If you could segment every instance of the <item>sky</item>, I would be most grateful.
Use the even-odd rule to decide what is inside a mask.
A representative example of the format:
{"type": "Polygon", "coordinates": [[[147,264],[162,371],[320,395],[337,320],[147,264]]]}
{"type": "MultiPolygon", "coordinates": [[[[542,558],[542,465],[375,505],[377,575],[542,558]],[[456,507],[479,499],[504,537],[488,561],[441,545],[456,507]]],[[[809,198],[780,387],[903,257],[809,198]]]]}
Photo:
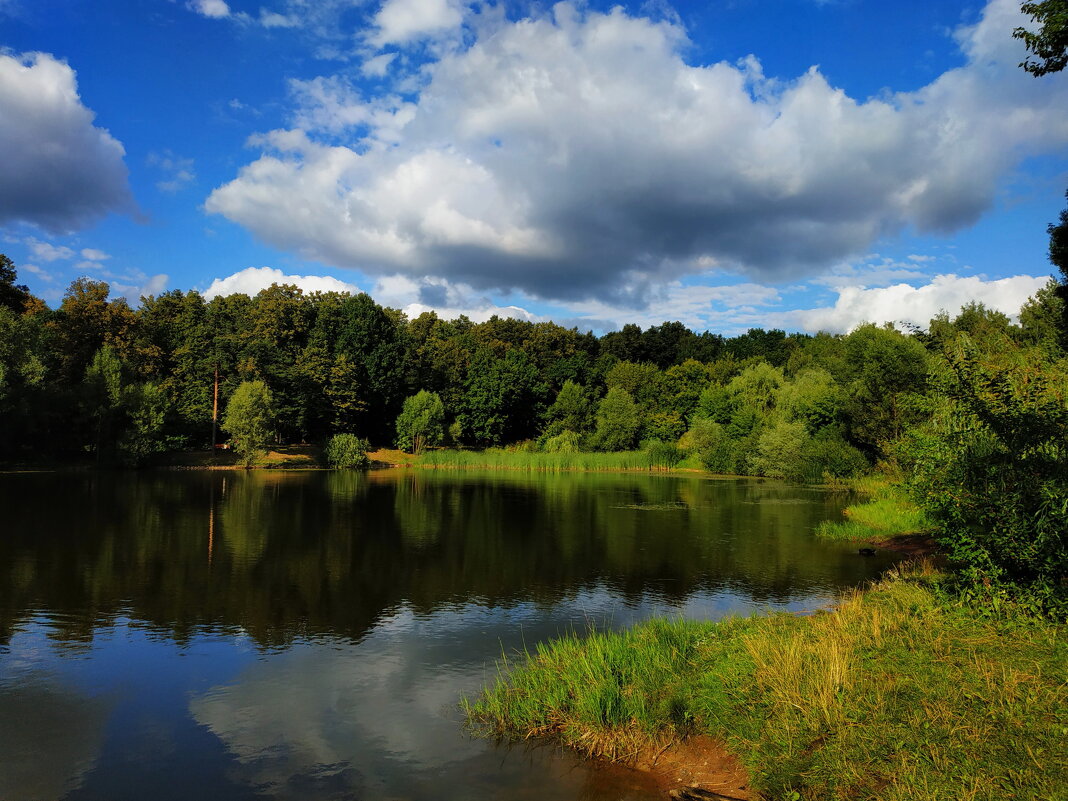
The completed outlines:
{"type": "Polygon", "coordinates": [[[598,331],[679,320],[693,329],[733,335],[755,326],[799,331],[846,331],[864,321],[919,324],[975,300],[1011,315],[1051,277],[1046,229],[1064,207],[1068,176],[1068,71],[1036,79],[1017,66],[1027,54],[1010,32],[1027,21],[1015,0],[970,3],[929,0],[764,0],[527,3],[450,0],[0,0],[0,245],[34,293],[56,306],[73,278],[92,276],[131,300],[172,289],[251,294],[278,281],[313,290],[365,291],[385,306],[483,320],[495,313],[598,331]]]}

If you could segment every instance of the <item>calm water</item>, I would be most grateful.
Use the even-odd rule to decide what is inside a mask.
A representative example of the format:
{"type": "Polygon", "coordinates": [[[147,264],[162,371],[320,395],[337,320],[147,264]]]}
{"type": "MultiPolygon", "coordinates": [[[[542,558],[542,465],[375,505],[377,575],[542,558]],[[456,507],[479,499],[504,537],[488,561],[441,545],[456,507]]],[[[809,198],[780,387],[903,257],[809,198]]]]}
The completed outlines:
{"type": "Polygon", "coordinates": [[[590,766],[552,748],[497,745],[464,735],[456,701],[493,676],[495,658],[572,628],[618,627],[659,613],[705,619],[755,610],[814,608],[843,586],[856,585],[888,567],[888,558],[861,559],[854,548],[817,543],[811,533],[818,520],[839,517],[843,497],[758,481],[616,474],[492,474],[394,470],[367,474],[315,472],[172,472],[137,475],[0,474],[0,800],[49,799],[332,799],[447,800],[544,799],[613,801],[655,798],[651,788],[628,772],[590,766]]]}

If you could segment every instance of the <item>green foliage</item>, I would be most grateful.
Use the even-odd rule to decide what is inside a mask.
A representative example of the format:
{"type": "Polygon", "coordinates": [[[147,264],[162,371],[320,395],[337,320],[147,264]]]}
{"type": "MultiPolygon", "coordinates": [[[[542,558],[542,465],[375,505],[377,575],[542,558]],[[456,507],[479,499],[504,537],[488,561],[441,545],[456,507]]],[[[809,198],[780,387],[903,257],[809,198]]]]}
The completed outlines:
{"type": "Polygon", "coordinates": [[[131,466],[139,466],[152,455],[165,451],[171,443],[164,435],[166,419],[170,406],[169,399],[161,386],[151,382],[126,387],[123,397],[123,404],[127,412],[128,422],[126,430],[119,441],[119,451],[121,460],[131,466]]]}
{"type": "Polygon", "coordinates": [[[1021,5],[1021,11],[1031,17],[1032,21],[1040,24],[1039,30],[1035,32],[1019,26],[1013,32],[1013,37],[1023,40],[1028,51],[1039,59],[1026,58],[1019,66],[1037,77],[1062,70],[1068,65],[1068,0],[1043,0],[1039,2],[1026,2],[1021,5]]]}
{"type": "Polygon", "coordinates": [[[884,455],[893,441],[900,437],[906,428],[920,422],[923,416],[911,401],[914,396],[925,392],[928,371],[926,351],[916,339],[904,335],[892,328],[864,324],[846,336],[846,401],[844,409],[848,434],[851,441],[873,454],[884,455]]]}
{"type": "Polygon", "coordinates": [[[834,427],[825,427],[807,440],[802,451],[802,458],[805,466],[804,474],[807,479],[813,481],[820,480],[853,478],[862,475],[870,469],[869,462],[862,452],[845,441],[838,429],[834,427]]]}
{"type": "Polygon", "coordinates": [[[0,253],[0,308],[5,308],[17,315],[22,313],[30,296],[28,288],[24,285],[19,285],[15,283],[17,279],[17,273],[13,263],[5,254],[0,253]]]}
{"type": "Polygon", "coordinates": [[[736,407],[748,408],[760,413],[766,413],[775,407],[778,393],[785,380],[782,370],[764,362],[760,362],[747,368],[729,382],[726,388],[736,407]]]}
{"type": "Polygon", "coordinates": [[[539,380],[538,372],[529,355],[519,350],[508,350],[503,357],[497,357],[489,348],[481,348],[474,354],[467,378],[462,410],[459,416],[465,435],[476,445],[493,445],[525,439],[535,434],[544,409],[542,402],[546,387],[539,380]]]}
{"type": "Polygon", "coordinates": [[[371,465],[367,453],[371,448],[367,440],[363,439],[352,433],[343,433],[332,436],[328,441],[324,449],[324,457],[329,465],[336,469],[366,469],[371,465]]]}
{"type": "Polygon", "coordinates": [[[1062,288],[1058,282],[1051,278],[1048,283],[1026,302],[1020,311],[1021,341],[1025,344],[1041,348],[1051,359],[1066,355],[1062,343],[1064,339],[1062,326],[1065,318],[1065,304],[1059,295],[1062,288]]]}
{"type": "Polygon", "coordinates": [[[802,421],[810,433],[814,433],[820,429],[838,422],[843,404],[842,391],[829,372],[820,368],[812,368],[800,371],[793,380],[783,384],[778,393],[776,407],[787,421],[802,421]]]}
{"type": "Polygon", "coordinates": [[[606,451],[621,451],[631,449],[636,441],[641,424],[639,409],[629,393],[624,390],[613,387],[607,393],[598,406],[596,417],[596,429],[592,440],[598,449],[606,451]]]}
{"type": "Polygon", "coordinates": [[[646,418],[641,428],[641,435],[643,439],[649,439],[674,442],[686,431],[686,424],[682,417],[676,412],[654,412],[646,418]]]}
{"type": "Polygon", "coordinates": [[[752,471],[759,475],[792,480],[802,480],[805,476],[805,466],[802,456],[809,437],[803,422],[779,422],[764,431],[758,438],[756,451],[751,457],[752,471]]]}
{"type": "Polygon", "coordinates": [[[623,390],[643,409],[653,409],[660,396],[660,387],[661,373],[654,364],[623,361],[614,365],[605,375],[605,385],[608,390],[623,390]]]}
{"type": "Polygon", "coordinates": [[[401,413],[396,420],[397,446],[403,450],[418,454],[422,452],[426,447],[439,445],[444,437],[444,426],[445,412],[441,397],[434,393],[421,390],[417,394],[406,399],[401,413]]]}
{"type": "Polygon", "coordinates": [[[1065,361],[1052,364],[1035,363],[1033,355],[1022,349],[982,355],[967,336],[962,336],[947,351],[947,362],[940,378],[940,389],[945,398],[930,426],[911,432],[899,448],[901,462],[910,470],[909,485],[914,497],[934,522],[938,539],[970,578],[979,582],[1003,582],[1056,589],[1068,573],[1068,405],[1065,401],[1068,371],[1065,361]]]}
{"type": "Polygon", "coordinates": [[[667,442],[654,439],[642,442],[642,450],[648,455],[651,466],[658,469],[667,470],[677,466],[686,454],[673,442],[667,442]]]}
{"type": "Polygon", "coordinates": [[[573,454],[581,452],[582,439],[581,435],[573,431],[566,430],[554,436],[547,438],[544,442],[542,448],[546,453],[556,453],[573,454]]]}
{"type": "Polygon", "coordinates": [[[250,466],[257,456],[261,454],[273,430],[273,416],[270,392],[263,381],[246,381],[239,385],[229,399],[223,421],[223,428],[230,433],[232,447],[246,466],[250,466]]]}
{"type": "Polygon", "coordinates": [[[123,391],[122,374],[122,365],[114,349],[109,346],[103,346],[93,357],[91,364],[87,367],[84,382],[84,404],[87,415],[92,424],[94,435],[91,446],[100,461],[109,450],[114,437],[114,429],[118,422],[123,391]]]}
{"type": "Polygon", "coordinates": [[[546,434],[551,437],[566,431],[584,433],[592,429],[593,421],[593,412],[594,404],[583,386],[571,380],[566,380],[558,393],[555,401],[546,411],[546,434]]]}

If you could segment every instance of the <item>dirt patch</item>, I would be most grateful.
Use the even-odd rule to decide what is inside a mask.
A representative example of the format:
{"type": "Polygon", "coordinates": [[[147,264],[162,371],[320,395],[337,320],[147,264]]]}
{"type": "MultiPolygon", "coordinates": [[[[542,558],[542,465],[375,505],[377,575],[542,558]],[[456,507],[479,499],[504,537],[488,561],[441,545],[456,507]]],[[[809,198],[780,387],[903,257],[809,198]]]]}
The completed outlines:
{"type": "Polygon", "coordinates": [[[649,747],[640,752],[633,764],[635,769],[650,774],[666,797],[680,797],[670,795],[672,791],[696,788],[712,792],[709,798],[719,797],[747,801],[753,797],[750,793],[748,774],[741,762],[729,752],[721,741],[704,735],[692,735],[681,741],[675,741],[662,748],[649,747]]]}
{"type": "Polygon", "coordinates": [[[937,542],[931,536],[924,534],[914,534],[873,541],[872,545],[876,548],[900,553],[916,558],[932,556],[937,556],[940,552],[937,542]]]}

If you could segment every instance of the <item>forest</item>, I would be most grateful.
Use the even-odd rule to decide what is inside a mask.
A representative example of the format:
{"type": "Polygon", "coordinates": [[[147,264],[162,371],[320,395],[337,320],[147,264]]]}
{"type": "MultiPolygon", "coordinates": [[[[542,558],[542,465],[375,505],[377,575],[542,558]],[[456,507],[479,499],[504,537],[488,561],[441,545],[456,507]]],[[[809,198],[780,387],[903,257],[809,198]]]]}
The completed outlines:
{"type": "Polygon", "coordinates": [[[663,466],[685,465],[720,473],[830,483],[876,471],[898,477],[945,536],[950,552],[977,577],[1040,589],[1043,605],[1061,595],[1068,557],[1068,452],[1066,448],[1068,367],[1063,286],[1053,279],[1020,309],[1019,322],[974,302],[954,316],[938,314],[926,330],[899,331],[891,325],[862,324],[847,335],[810,335],[755,328],[735,337],[693,332],[677,321],[647,328],[629,325],[599,337],[547,322],[445,320],[427,312],[412,320],[363,294],[305,293],[295,286],[274,285],[253,297],[238,294],[206,300],[196,291],[162,293],[133,308],[101,282],[78,278],[54,311],[18,284],[14,264],[3,258],[0,290],[0,461],[10,464],[67,463],[126,466],[165,463],[167,452],[211,447],[217,374],[219,437],[251,451],[260,439],[281,443],[326,443],[339,435],[418,450],[434,445],[558,453],[646,450],[663,466]]]}

